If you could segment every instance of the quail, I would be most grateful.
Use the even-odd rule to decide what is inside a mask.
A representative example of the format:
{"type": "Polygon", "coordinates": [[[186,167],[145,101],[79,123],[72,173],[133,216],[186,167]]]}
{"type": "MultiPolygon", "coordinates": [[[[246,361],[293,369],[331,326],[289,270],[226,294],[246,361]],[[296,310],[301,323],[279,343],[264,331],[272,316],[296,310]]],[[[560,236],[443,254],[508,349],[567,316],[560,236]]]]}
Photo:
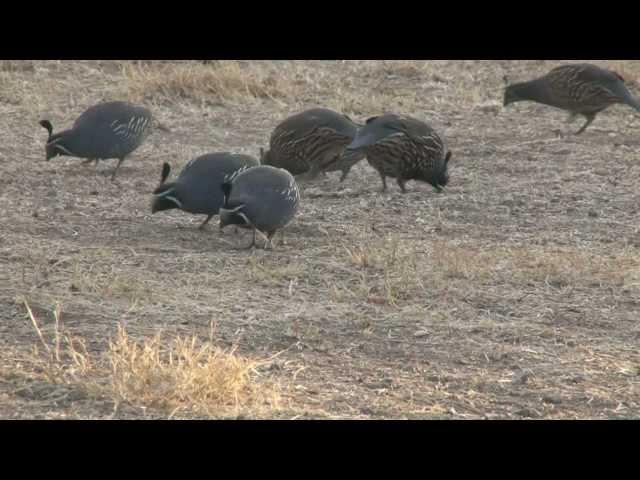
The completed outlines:
{"type": "Polygon", "coordinates": [[[354,141],[347,146],[345,152],[346,157],[362,152],[366,154],[368,163],[379,172],[383,186],[383,192],[387,190],[386,177],[396,178],[397,182],[403,193],[407,193],[405,185],[408,180],[417,180],[430,183],[439,193],[449,180],[448,168],[451,152],[446,149],[442,139],[433,128],[424,122],[405,115],[385,114],[381,116],[369,118],[364,127],[360,129],[354,141]]]}
{"type": "Polygon", "coordinates": [[[295,179],[292,174],[285,170],[271,166],[261,165],[244,170],[221,186],[224,193],[224,205],[220,210],[220,229],[230,225],[235,225],[253,230],[253,240],[249,248],[255,246],[257,230],[266,237],[267,241],[266,246],[272,246],[272,238],[277,231],[285,228],[293,219],[298,209],[300,201],[299,190],[295,179]]]}
{"type": "Polygon", "coordinates": [[[152,204],[152,213],[173,209],[178,209],[193,214],[201,214],[208,215],[198,229],[203,229],[213,216],[217,215],[224,202],[222,184],[244,169],[259,165],[258,160],[250,155],[223,152],[203,155],[193,159],[184,167],[176,180],[172,182],[165,183],[171,169],[168,163],[163,163],[160,185],[155,189],[152,204]]]}
{"type": "Polygon", "coordinates": [[[78,117],[71,128],[54,134],[51,122],[45,119],[38,123],[48,131],[49,136],[45,148],[47,161],[57,156],[69,156],[87,159],[84,164],[105,159],[119,159],[111,178],[114,179],[120,166],[126,157],[140,146],[151,132],[152,120],[152,114],[147,108],[120,101],[114,101],[97,104],[89,108],[78,117]]]}
{"type": "Polygon", "coordinates": [[[311,179],[316,177],[321,172],[343,171],[339,182],[344,181],[355,164],[364,158],[364,154],[353,156],[348,160],[344,159],[342,155],[344,148],[354,139],[359,126],[346,116],[325,108],[314,108],[291,116],[278,125],[272,133],[270,140],[270,149],[265,152],[261,149],[261,163],[285,169],[294,175],[308,173],[311,179]]]}
{"type": "Polygon", "coordinates": [[[564,65],[555,68],[545,75],[533,80],[509,85],[505,88],[504,97],[504,106],[521,101],[532,101],[570,112],[570,120],[579,115],[586,117],[586,123],[577,131],[576,135],[583,133],[595,119],[598,113],[615,104],[626,104],[640,112],[640,102],[629,92],[622,77],[614,71],[601,68],[594,65],[585,63],[564,65]]]}

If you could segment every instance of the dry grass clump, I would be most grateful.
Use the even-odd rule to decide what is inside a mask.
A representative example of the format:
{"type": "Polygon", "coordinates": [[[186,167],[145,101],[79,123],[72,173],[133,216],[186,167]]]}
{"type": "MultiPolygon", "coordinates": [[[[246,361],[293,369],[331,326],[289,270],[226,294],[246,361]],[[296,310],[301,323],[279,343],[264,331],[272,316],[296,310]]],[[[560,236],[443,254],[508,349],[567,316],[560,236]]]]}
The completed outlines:
{"type": "Polygon", "coordinates": [[[128,62],[122,63],[122,73],[128,96],[133,101],[157,99],[161,100],[178,101],[186,99],[198,101],[230,101],[258,99],[287,99],[295,95],[296,85],[285,75],[281,75],[274,69],[260,63],[251,63],[242,66],[236,61],[217,61],[213,63],[205,65],[200,62],[190,62],[139,64],[128,62]]]}
{"type": "Polygon", "coordinates": [[[26,368],[30,376],[77,389],[94,398],[110,399],[115,405],[126,404],[133,407],[150,408],[172,416],[179,412],[192,415],[218,417],[235,416],[242,412],[254,415],[277,409],[280,397],[278,388],[275,382],[258,379],[257,367],[264,363],[237,355],[235,347],[226,351],[213,345],[211,339],[204,341],[195,336],[165,339],[160,331],[153,338],[132,339],[121,324],[114,338],[109,340],[106,350],[99,352],[89,351],[86,340],[72,336],[62,327],[61,308],[58,304],[53,312],[55,320],[52,337],[46,335],[26,300],[22,301],[40,342],[22,359],[21,368],[26,368]]]}
{"type": "Polygon", "coordinates": [[[630,251],[622,251],[609,255],[603,255],[577,249],[517,249],[510,252],[509,259],[513,265],[513,269],[516,276],[523,280],[539,281],[558,286],[575,285],[604,287],[609,286],[631,289],[639,286],[637,282],[637,273],[640,268],[640,259],[630,251]]]}
{"type": "Polygon", "coordinates": [[[430,244],[429,254],[432,276],[440,283],[456,279],[467,281],[477,281],[490,279],[498,263],[499,257],[490,254],[479,249],[452,245],[444,241],[435,241],[430,244]]]}
{"type": "Polygon", "coordinates": [[[415,111],[418,94],[412,91],[403,90],[401,96],[396,92],[382,92],[378,90],[371,92],[350,91],[339,86],[335,86],[335,96],[326,100],[323,104],[326,107],[351,116],[354,121],[362,123],[368,118],[375,115],[379,115],[390,112],[411,112],[415,111]]]}
{"type": "Polygon", "coordinates": [[[434,274],[444,280],[457,279],[476,282],[485,281],[508,283],[518,282],[531,283],[543,283],[558,287],[572,285],[595,286],[615,286],[627,289],[637,289],[639,285],[640,259],[630,251],[622,251],[610,256],[600,255],[587,251],[576,249],[547,249],[535,247],[528,248],[520,246],[488,248],[450,245],[445,242],[432,242],[430,254],[434,274]]]}
{"type": "Polygon", "coordinates": [[[142,301],[149,302],[154,300],[153,290],[147,282],[134,276],[126,275],[112,267],[103,267],[93,264],[87,264],[79,262],[75,264],[71,279],[70,291],[96,295],[102,298],[124,298],[132,302],[142,301]]]}
{"type": "Polygon", "coordinates": [[[278,401],[277,393],[256,382],[256,368],[260,363],[237,355],[234,349],[224,351],[207,342],[202,342],[194,336],[187,338],[177,337],[164,343],[160,333],[151,338],[139,342],[130,338],[121,326],[115,340],[110,343],[107,355],[110,365],[110,389],[113,397],[130,404],[141,403],[164,411],[189,410],[214,416],[224,412],[236,414],[244,408],[275,408],[278,401]]]}
{"type": "Polygon", "coordinates": [[[598,255],[591,252],[574,249],[547,249],[535,247],[529,248],[520,246],[487,248],[452,244],[446,241],[418,242],[404,240],[391,236],[381,239],[366,240],[359,245],[344,247],[348,265],[355,268],[347,281],[337,281],[333,290],[338,299],[366,298],[369,303],[387,304],[397,306],[400,301],[408,301],[428,291],[434,293],[454,284],[464,288],[470,284],[476,287],[500,284],[513,284],[546,285],[558,288],[572,286],[589,288],[595,286],[603,287],[610,286],[619,288],[623,291],[639,290],[640,284],[640,258],[632,252],[622,252],[609,256],[598,255]]]}
{"type": "Polygon", "coordinates": [[[304,265],[293,262],[286,264],[279,258],[277,262],[267,257],[260,258],[253,256],[248,258],[245,271],[248,279],[254,282],[260,282],[267,286],[274,287],[280,285],[287,284],[291,281],[294,281],[305,273],[304,265]]]}
{"type": "Polygon", "coordinates": [[[400,301],[408,299],[415,295],[417,291],[424,289],[419,273],[418,256],[415,245],[411,242],[403,241],[393,235],[385,238],[369,241],[365,241],[360,245],[349,247],[343,246],[349,264],[356,267],[355,289],[348,289],[358,297],[364,296],[369,303],[386,304],[397,306],[400,301]]]}
{"type": "Polygon", "coordinates": [[[396,60],[392,60],[390,61],[381,61],[377,63],[377,67],[378,71],[388,75],[404,77],[415,77],[426,73],[430,71],[428,62],[424,61],[396,60]]]}

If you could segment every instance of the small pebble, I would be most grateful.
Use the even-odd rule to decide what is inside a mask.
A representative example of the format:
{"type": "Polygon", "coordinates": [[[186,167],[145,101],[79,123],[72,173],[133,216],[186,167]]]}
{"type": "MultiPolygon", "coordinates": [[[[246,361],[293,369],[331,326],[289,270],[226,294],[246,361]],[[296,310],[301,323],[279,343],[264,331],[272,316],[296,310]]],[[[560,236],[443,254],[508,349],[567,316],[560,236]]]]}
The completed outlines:
{"type": "Polygon", "coordinates": [[[551,395],[546,395],[542,398],[542,402],[556,405],[562,403],[562,399],[560,397],[551,395]]]}

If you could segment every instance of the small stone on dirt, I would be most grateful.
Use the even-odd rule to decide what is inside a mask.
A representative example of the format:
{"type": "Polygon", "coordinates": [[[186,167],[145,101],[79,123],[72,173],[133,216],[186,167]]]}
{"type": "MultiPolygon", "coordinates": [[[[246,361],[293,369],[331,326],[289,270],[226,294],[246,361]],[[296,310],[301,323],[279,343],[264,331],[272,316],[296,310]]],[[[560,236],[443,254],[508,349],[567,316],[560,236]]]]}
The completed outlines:
{"type": "Polygon", "coordinates": [[[485,113],[499,113],[501,109],[499,105],[495,104],[482,104],[477,106],[478,110],[479,110],[485,113]]]}
{"type": "Polygon", "coordinates": [[[375,296],[369,296],[367,300],[368,303],[379,305],[386,305],[387,303],[386,299],[381,297],[375,296]]]}
{"type": "Polygon", "coordinates": [[[576,384],[585,381],[585,377],[581,375],[574,375],[566,378],[565,380],[567,383],[571,383],[576,384]]]}
{"type": "Polygon", "coordinates": [[[546,403],[557,405],[562,403],[562,399],[558,396],[554,395],[545,395],[542,399],[543,402],[546,403]]]}
{"type": "Polygon", "coordinates": [[[518,384],[522,385],[526,384],[528,380],[533,376],[530,372],[524,372],[521,374],[516,376],[513,381],[513,384],[518,384]]]}
{"type": "Polygon", "coordinates": [[[515,414],[521,417],[530,418],[539,418],[540,414],[534,410],[525,407],[515,412],[515,414]]]}

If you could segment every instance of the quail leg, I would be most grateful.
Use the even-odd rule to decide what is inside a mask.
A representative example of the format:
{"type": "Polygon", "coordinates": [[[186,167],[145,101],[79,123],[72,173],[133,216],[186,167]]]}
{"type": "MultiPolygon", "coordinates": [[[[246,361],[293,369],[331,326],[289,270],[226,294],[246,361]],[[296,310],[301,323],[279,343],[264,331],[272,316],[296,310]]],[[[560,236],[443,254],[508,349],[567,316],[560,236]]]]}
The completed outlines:
{"type": "Polygon", "coordinates": [[[406,181],[401,177],[398,177],[397,179],[397,183],[401,189],[402,193],[405,194],[407,193],[405,186],[406,181]]]}
{"type": "MultiPolygon", "coordinates": [[[[207,223],[212,219],[213,215],[208,215],[206,219],[203,222],[198,228],[199,230],[203,230],[207,223]]],[[[237,227],[236,230],[237,232],[237,227]]]]}
{"type": "Polygon", "coordinates": [[[384,174],[380,173],[380,175],[382,182],[383,186],[382,191],[383,193],[387,191],[387,188],[386,177],[384,174]]]}
{"type": "Polygon", "coordinates": [[[268,232],[266,236],[268,238],[267,239],[265,243],[265,250],[269,247],[268,249],[273,250],[274,246],[273,245],[272,239],[276,232],[274,231],[272,232],[268,232]]]}
{"type": "Polygon", "coordinates": [[[587,120],[585,124],[583,126],[575,135],[579,135],[584,132],[589,125],[595,120],[596,114],[585,114],[585,116],[587,120]]]}
{"type": "Polygon", "coordinates": [[[119,159],[116,167],[111,177],[112,182],[115,179],[117,172],[124,160],[124,157],[119,159]]]}
{"type": "Polygon", "coordinates": [[[307,181],[312,181],[316,179],[321,173],[322,173],[324,177],[325,173],[325,172],[321,170],[319,166],[317,164],[312,166],[308,172],[307,177],[307,181]]]}
{"type": "Polygon", "coordinates": [[[347,168],[342,170],[342,174],[340,179],[340,183],[344,182],[344,181],[347,177],[350,171],[350,168],[347,168]]]}

